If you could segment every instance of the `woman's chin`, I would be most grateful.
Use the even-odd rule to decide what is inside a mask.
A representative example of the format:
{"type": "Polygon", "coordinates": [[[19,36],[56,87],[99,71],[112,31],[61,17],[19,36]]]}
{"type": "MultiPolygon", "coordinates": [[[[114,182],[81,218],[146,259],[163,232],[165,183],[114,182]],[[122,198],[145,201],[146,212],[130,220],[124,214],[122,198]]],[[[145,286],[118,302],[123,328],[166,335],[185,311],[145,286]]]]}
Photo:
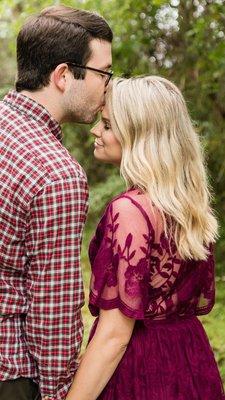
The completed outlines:
{"type": "Polygon", "coordinates": [[[102,163],[111,164],[118,167],[120,166],[121,160],[118,159],[118,160],[109,158],[106,156],[100,153],[102,152],[98,151],[98,148],[95,148],[94,151],[94,156],[96,160],[102,163]]]}
{"type": "Polygon", "coordinates": [[[104,158],[100,155],[97,149],[95,149],[93,154],[94,154],[95,159],[99,161],[104,162],[104,158]]]}
{"type": "Polygon", "coordinates": [[[95,159],[100,162],[102,163],[111,164],[113,163],[108,160],[103,159],[99,157],[96,157],[95,155],[95,159]]]}
{"type": "Polygon", "coordinates": [[[94,156],[96,160],[103,163],[112,164],[113,162],[106,158],[102,157],[101,158],[101,154],[100,156],[96,150],[94,152],[94,156]]]}

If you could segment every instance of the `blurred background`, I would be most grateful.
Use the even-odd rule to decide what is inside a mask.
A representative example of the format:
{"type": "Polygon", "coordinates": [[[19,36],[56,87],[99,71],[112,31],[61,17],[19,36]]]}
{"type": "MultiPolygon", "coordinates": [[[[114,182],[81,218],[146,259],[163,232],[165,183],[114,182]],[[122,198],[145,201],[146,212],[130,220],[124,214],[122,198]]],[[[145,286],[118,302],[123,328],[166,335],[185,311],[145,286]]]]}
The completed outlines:
{"type": "MultiPolygon", "coordinates": [[[[192,1],[174,0],[169,1],[151,0],[63,0],[63,4],[98,12],[106,18],[114,32],[113,53],[113,68],[115,75],[127,77],[134,75],[147,74],[161,75],[175,82],[184,94],[193,121],[197,128],[206,152],[206,158],[211,186],[214,194],[214,203],[220,226],[220,237],[216,246],[216,280],[217,290],[216,303],[212,312],[207,316],[201,317],[217,359],[222,377],[225,384],[225,209],[225,0],[196,0],[192,1]]],[[[82,261],[86,296],[88,300],[88,286],[90,273],[87,252],[90,238],[93,234],[96,224],[107,202],[115,195],[125,188],[116,168],[98,163],[93,157],[93,139],[89,133],[90,127],[82,125],[63,125],[64,145],[86,170],[90,187],[90,209],[83,240],[82,261]]],[[[38,12],[44,7],[59,3],[58,1],[36,0],[0,0],[0,99],[4,96],[14,83],[16,72],[16,36],[21,25],[28,16],[38,12]]],[[[86,305],[84,309],[85,335],[83,347],[85,347],[92,320],[86,305]]]]}

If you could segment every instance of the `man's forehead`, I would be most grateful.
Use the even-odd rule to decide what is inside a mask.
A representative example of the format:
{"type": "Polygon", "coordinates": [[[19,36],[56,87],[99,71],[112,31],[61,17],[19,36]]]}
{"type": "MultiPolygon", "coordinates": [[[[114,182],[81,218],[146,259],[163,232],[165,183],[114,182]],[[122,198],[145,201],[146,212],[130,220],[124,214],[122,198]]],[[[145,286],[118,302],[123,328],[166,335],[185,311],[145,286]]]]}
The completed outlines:
{"type": "Polygon", "coordinates": [[[108,69],[111,67],[112,63],[112,56],[111,52],[112,48],[111,43],[107,41],[98,39],[92,39],[90,42],[91,56],[89,60],[88,64],[93,63],[97,64],[98,68],[103,69],[108,69]]]}

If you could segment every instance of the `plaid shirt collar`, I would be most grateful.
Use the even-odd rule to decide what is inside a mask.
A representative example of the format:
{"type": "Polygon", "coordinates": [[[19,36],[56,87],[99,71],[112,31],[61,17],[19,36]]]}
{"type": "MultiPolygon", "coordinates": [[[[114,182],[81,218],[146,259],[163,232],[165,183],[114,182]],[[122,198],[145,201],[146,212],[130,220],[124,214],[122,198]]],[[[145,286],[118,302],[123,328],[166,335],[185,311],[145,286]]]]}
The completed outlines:
{"type": "Polygon", "coordinates": [[[9,105],[11,108],[16,109],[20,112],[28,115],[42,125],[46,125],[54,136],[62,143],[62,133],[61,128],[59,124],[50,114],[44,107],[30,98],[14,90],[12,90],[4,97],[3,102],[9,105]]]}

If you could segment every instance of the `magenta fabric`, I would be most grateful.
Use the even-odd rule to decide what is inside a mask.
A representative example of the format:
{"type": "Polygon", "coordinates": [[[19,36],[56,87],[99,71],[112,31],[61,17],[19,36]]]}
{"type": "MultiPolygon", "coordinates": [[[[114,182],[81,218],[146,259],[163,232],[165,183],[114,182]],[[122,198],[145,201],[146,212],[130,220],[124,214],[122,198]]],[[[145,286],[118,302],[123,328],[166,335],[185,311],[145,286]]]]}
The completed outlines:
{"type": "MultiPolygon", "coordinates": [[[[108,206],[97,228],[96,233],[90,244],[89,253],[92,270],[89,307],[93,316],[98,316],[100,308],[105,309],[119,308],[126,316],[136,319],[134,330],[125,354],[117,369],[100,396],[99,400],[217,400],[225,399],[221,380],[211,347],[201,323],[196,316],[206,314],[212,309],[215,298],[214,273],[214,260],[211,246],[207,261],[185,261],[180,258],[174,241],[168,239],[164,231],[161,214],[150,201],[147,195],[136,189],[131,189],[113,199],[108,206]]],[[[97,317],[90,335],[90,341],[93,336],[98,322],[97,317]]]]}

